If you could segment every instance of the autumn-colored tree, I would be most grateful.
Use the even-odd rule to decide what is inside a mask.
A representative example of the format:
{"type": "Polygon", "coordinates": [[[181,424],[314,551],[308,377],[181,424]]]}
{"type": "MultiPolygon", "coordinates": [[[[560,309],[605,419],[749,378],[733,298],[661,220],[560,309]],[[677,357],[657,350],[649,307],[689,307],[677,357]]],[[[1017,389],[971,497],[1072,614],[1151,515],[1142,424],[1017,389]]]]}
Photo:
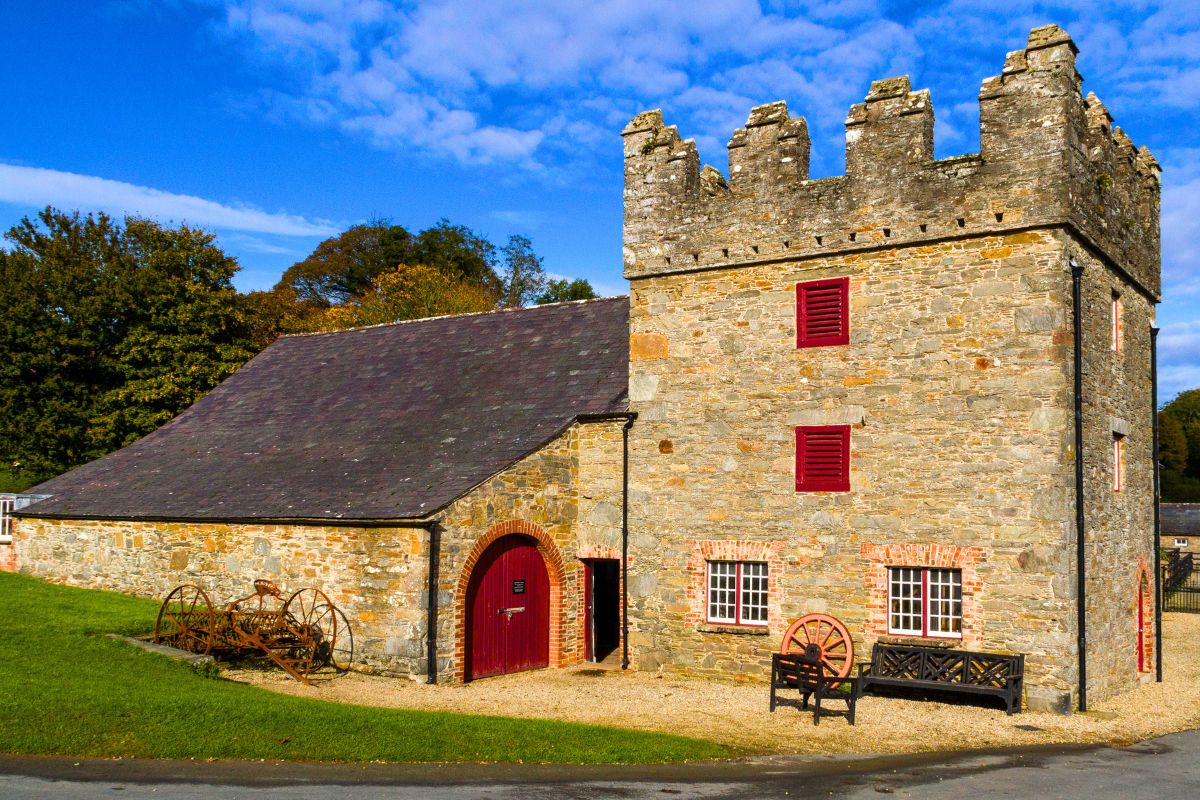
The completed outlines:
{"type": "Polygon", "coordinates": [[[373,279],[370,289],[352,302],[330,308],[325,314],[322,325],[326,329],[338,329],[451,314],[476,312],[494,309],[497,303],[496,294],[472,281],[447,275],[442,270],[422,265],[402,265],[373,279]]]}
{"type": "Polygon", "coordinates": [[[288,269],[276,286],[277,291],[290,290],[299,302],[326,308],[347,303],[370,291],[371,281],[377,276],[402,264],[421,264],[442,271],[449,277],[475,283],[489,291],[500,291],[500,281],[495,269],[496,253],[493,245],[467,228],[453,225],[444,219],[413,237],[404,227],[380,220],[353,226],[337,236],[321,242],[312,254],[288,269]]]}
{"type": "Polygon", "coordinates": [[[155,429],[201,397],[255,354],[249,317],[230,282],[239,265],[216,246],[213,234],[187,227],[167,228],[146,220],[126,218],[123,226],[103,214],[82,216],[47,208],[34,220],[24,219],[5,235],[12,251],[0,258],[0,462],[32,479],[49,477],[129,443],[155,429]]]}

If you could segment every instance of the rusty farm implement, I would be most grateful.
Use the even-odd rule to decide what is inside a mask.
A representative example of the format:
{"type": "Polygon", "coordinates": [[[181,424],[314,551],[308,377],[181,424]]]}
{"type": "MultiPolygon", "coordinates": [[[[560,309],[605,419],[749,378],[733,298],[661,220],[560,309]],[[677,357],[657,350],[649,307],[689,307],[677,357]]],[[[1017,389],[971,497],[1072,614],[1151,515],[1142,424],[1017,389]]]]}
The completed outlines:
{"type": "Polygon", "coordinates": [[[156,622],[154,638],[156,642],[198,654],[252,654],[265,656],[299,681],[309,685],[309,675],[327,667],[343,673],[350,668],[353,657],[353,635],[346,616],[321,590],[309,587],[298,590],[284,600],[283,594],[272,581],[254,580],[254,592],[231,602],[222,609],[215,609],[206,592],[194,584],[181,585],[172,590],[163,603],[156,622]]]}

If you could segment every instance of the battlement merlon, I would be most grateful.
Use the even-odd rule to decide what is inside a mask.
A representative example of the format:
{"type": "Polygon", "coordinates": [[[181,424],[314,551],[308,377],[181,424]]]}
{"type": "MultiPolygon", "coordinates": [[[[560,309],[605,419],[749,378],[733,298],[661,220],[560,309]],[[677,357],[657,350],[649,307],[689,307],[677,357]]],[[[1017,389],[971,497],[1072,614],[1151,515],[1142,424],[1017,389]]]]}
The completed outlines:
{"type": "Polygon", "coordinates": [[[756,107],[730,140],[728,181],[714,167],[700,165],[694,142],[682,139],[657,110],[638,114],[625,129],[625,274],[628,278],[787,259],[1040,227],[1069,228],[1156,299],[1161,291],[1159,248],[1159,166],[1147,149],[1137,149],[1094,95],[1081,96],[1081,79],[1075,68],[1076,46],[1065,32],[1054,25],[1033,29],[1025,48],[1008,54],[1000,75],[984,80],[980,93],[981,154],[938,160],[933,157],[933,106],[928,90],[913,91],[907,76],[874,81],[864,101],[851,107],[847,120],[846,176],[808,180],[809,138],[806,120],[790,116],[783,101],[756,107]]]}

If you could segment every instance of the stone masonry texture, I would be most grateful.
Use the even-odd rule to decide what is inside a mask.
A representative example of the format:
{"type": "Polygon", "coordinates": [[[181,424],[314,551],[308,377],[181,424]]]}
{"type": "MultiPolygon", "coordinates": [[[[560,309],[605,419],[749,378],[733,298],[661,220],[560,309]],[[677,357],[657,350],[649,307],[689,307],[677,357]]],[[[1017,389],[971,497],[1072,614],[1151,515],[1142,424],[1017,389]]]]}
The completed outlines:
{"type": "Polygon", "coordinates": [[[1072,262],[1082,264],[1089,697],[1098,698],[1129,688],[1139,679],[1136,658],[1138,585],[1153,554],[1149,331],[1159,290],[1158,168],[1147,149],[1136,150],[1094,96],[1082,97],[1072,41],[1051,25],[1032,31],[1026,48],[1008,55],[1001,76],[985,80],[980,95],[982,153],[934,161],[932,98],[901,77],[876,82],[847,118],[847,175],[808,181],[808,127],[781,103],[757,107],[731,139],[729,175],[698,163],[694,144],[663,123],[659,111],[641,113],[625,128],[625,276],[631,280],[630,400],[638,420],[631,433],[631,644],[638,667],[759,678],[790,621],[806,613],[827,612],[845,621],[860,651],[879,639],[945,643],[887,635],[887,567],[940,566],[963,570],[965,648],[1027,653],[1028,702],[1041,707],[1066,707],[1077,690],[1072,262]],[[703,552],[769,563],[769,625],[765,630],[704,624],[703,552]],[[796,492],[794,427],[852,425],[850,492],[796,492]],[[795,287],[801,281],[849,277],[850,344],[797,349],[795,287]],[[1126,433],[1125,486],[1112,491],[1113,433],[1126,433]],[[1112,293],[1122,300],[1123,348],[1110,349],[1112,293]]]}

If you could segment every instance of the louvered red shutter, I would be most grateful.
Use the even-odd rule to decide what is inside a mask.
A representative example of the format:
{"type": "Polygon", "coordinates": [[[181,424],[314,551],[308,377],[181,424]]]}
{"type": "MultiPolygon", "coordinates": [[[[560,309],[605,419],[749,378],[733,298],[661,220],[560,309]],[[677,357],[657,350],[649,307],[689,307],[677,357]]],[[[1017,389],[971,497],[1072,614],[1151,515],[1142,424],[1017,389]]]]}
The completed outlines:
{"type": "Polygon", "coordinates": [[[849,311],[848,300],[849,278],[838,278],[797,284],[797,347],[801,348],[849,344],[849,311]]]}
{"type": "Polygon", "coordinates": [[[796,427],[796,491],[849,491],[850,437],[850,426],[840,426],[796,427]]]}

